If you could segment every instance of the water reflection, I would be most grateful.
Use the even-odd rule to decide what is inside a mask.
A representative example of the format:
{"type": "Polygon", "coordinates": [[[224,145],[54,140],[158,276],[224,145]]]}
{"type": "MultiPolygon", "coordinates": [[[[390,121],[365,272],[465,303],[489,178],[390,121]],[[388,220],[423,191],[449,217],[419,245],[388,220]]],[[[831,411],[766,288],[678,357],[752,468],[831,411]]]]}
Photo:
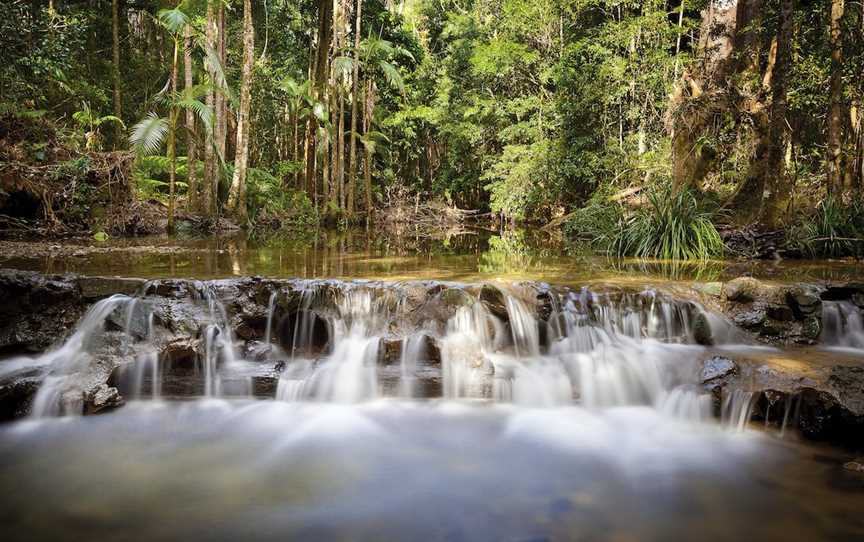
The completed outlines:
{"type": "Polygon", "coordinates": [[[477,281],[497,278],[543,280],[554,283],[571,284],[601,280],[693,280],[706,282],[719,281],[746,274],[769,280],[848,280],[860,276],[864,266],[857,262],[829,261],[737,261],[678,262],[622,259],[591,252],[539,231],[523,230],[492,232],[485,230],[468,230],[439,237],[394,235],[387,232],[350,229],[342,231],[325,230],[254,237],[241,234],[203,238],[179,238],[157,237],[108,241],[104,244],[89,240],[55,243],[3,243],[0,266],[38,270],[52,273],[75,272],[87,274],[136,276],[147,278],[176,277],[214,278],[248,275],[313,278],[320,277],[477,281]]]}

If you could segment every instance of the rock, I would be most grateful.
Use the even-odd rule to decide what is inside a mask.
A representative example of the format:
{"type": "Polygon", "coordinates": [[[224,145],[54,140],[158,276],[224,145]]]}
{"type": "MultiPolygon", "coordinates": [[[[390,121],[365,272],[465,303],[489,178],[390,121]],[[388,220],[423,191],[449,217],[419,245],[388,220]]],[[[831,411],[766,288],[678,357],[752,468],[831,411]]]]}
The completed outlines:
{"type": "Polygon", "coordinates": [[[786,300],[789,307],[793,310],[794,314],[797,319],[803,319],[810,315],[820,314],[822,307],[822,301],[817,290],[815,288],[799,285],[788,289],[786,293],[786,300]]]}
{"type": "Polygon", "coordinates": [[[160,359],[166,367],[166,371],[170,371],[178,369],[185,370],[193,370],[198,359],[202,357],[202,346],[200,341],[192,338],[178,338],[167,343],[163,347],[160,353],[160,359]]]}
{"type": "Polygon", "coordinates": [[[766,309],[756,307],[751,310],[747,310],[736,314],[733,318],[734,323],[739,326],[749,330],[756,330],[765,323],[767,316],[766,309]]]}
{"type": "Polygon", "coordinates": [[[714,344],[714,340],[710,323],[705,313],[699,312],[693,320],[692,326],[694,341],[698,344],[706,346],[710,346],[714,344]]]}
{"type": "Polygon", "coordinates": [[[850,471],[856,472],[860,472],[864,473],[864,463],[856,461],[852,461],[843,464],[843,468],[850,471]]]}
{"type": "Polygon", "coordinates": [[[480,300],[491,314],[505,321],[509,321],[505,294],[496,286],[487,283],[482,286],[480,293],[480,300]]]}
{"type": "Polygon", "coordinates": [[[700,374],[700,381],[704,384],[732,375],[736,372],[737,366],[733,360],[720,356],[716,356],[704,361],[702,370],[700,374]]]}
{"type": "Polygon", "coordinates": [[[85,395],[84,410],[85,414],[94,414],[106,410],[122,406],[124,401],[116,387],[110,387],[106,384],[102,384],[92,389],[85,395]]]}
{"type": "Polygon", "coordinates": [[[721,297],[723,289],[723,284],[720,282],[709,282],[707,283],[700,283],[694,284],[693,288],[702,293],[709,296],[716,297],[721,297]]]}
{"type": "Polygon", "coordinates": [[[83,300],[77,284],[72,277],[51,275],[42,275],[32,272],[4,269],[0,270],[0,350],[7,354],[39,352],[45,350],[53,343],[66,336],[73,325],[86,310],[89,304],[83,300]]]}
{"type": "Polygon", "coordinates": [[[722,296],[728,301],[732,301],[742,303],[747,303],[752,302],[763,297],[765,286],[759,281],[751,277],[740,277],[726,283],[722,289],[722,296]]]}
{"type": "Polygon", "coordinates": [[[77,278],[77,283],[83,298],[90,300],[100,299],[106,297],[116,294],[123,294],[132,296],[142,292],[146,283],[144,279],[111,277],[94,277],[82,276],[77,278]]]}
{"type": "Polygon", "coordinates": [[[262,361],[266,360],[270,356],[272,349],[271,345],[260,341],[248,341],[245,346],[244,351],[244,358],[249,360],[262,361]]]}
{"type": "Polygon", "coordinates": [[[833,390],[843,407],[855,416],[864,416],[864,366],[835,366],[831,370],[828,380],[828,384],[833,390]]]}

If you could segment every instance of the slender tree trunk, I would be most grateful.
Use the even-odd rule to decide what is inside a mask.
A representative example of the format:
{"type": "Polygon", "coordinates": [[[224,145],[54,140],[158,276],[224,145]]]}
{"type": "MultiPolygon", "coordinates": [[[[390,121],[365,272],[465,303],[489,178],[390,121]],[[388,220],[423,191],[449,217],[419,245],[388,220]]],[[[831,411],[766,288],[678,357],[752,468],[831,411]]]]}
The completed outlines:
{"type": "Polygon", "coordinates": [[[828,127],[828,150],[827,193],[840,200],[843,196],[842,138],[844,109],[843,98],[842,61],[843,63],[842,49],[843,43],[841,25],[844,12],[844,0],[832,0],[830,14],[831,67],[830,88],[830,111],[828,127]]]}
{"type": "MultiPolygon", "coordinates": [[[[119,118],[122,118],[122,105],[120,83],[120,40],[119,35],[120,17],[119,0],[112,0],[112,65],[113,87],[113,103],[114,115],[119,118]]],[[[120,137],[115,139],[119,141],[120,137]]]]}
{"type": "MultiPolygon", "coordinates": [[[[177,107],[172,107],[169,116],[169,129],[167,145],[167,152],[169,163],[169,192],[168,221],[167,228],[169,233],[173,233],[175,224],[175,196],[176,174],[176,129],[178,113],[177,107]]],[[[176,94],[178,86],[178,66],[179,48],[180,44],[178,36],[175,35],[171,77],[171,89],[172,95],[176,94]]]]}
{"type": "Polygon", "coordinates": [[[359,90],[359,50],[361,30],[362,6],[363,0],[357,0],[357,7],[355,17],[354,48],[354,60],[352,74],[351,116],[350,135],[349,165],[346,200],[346,214],[349,220],[353,217],[354,211],[355,190],[357,171],[357,141],[359,90]]]}
{"type": "MultiPolygon", "coordinates": [[[[364,181],[367,223],[371,224],[374,211],[372,197],[371,168],[372,164],[371,151],[367,148],[364,154],[364,181]]],[[[374,110],[374,84],[371,78],[367,80],[364,104],[363,128],[364,134],[368,134],[372,123],[372,114],[374,110]]]]}
{"type": "Polygon", "coordinates": [[[237,126],[235,158],[235,167],[228,202],[229,206],[233,211],[238,222],[243,224],[247,221],[246,185],[248,158],[248,143],[249,139],[252,74],[254,59],[254,30],[252,16],[251,0],[244,0],[243,53],[243,59],[240,104],[237,126]]]}
{"type": "Polygon", "coordinates": [[[339,98],[337,133],[337,143],[338,147],[337,158],[337,185],[339,188],[339,206],[344,212],[345,206],[345,189],[344,184],[345,152],[344,131],[345,127],[344,118],[344,95],[340,91],[339,98]]]}
{"type": "Polygon", "coordinates": [[[787,96],[787,81],[792,62],[795,0],[781,0],[780,25],[777,38],[777,54],[772,85],[772,102],[770,115],[769,136],[765,174],[766,178],[762,195],[763,209],[763,223],[770,228],[778,227],[786,211],[791,191],[786,178],[784,154],[787,132],[786,114],[788,109],[787,96]]]}
{"type": "MultiPolygon", "coordinates": [[[[293,115],[293,149],[292,160],[296,165],[299,161],[299,125],[298,112],[295,107],[293,115]]],[[[299,168],[296,168],[293,175],[293,184],[295,189],[300,189],[299,182],[299,168]]]]}
{"type": "MultiPolygon", "coordinates": [[[[217,119],[218,130],[217,133],[217,143],[220,155],[224,161],[226,157],[228,123],[228,98],[220,93],[217,97],[219,112],[217,119]]],[[[218,54],[223,70],[227,70],[227,40],[226,27],[225,8],[224,3],[220,2],[218,12],[218,54]]]]}
{"type": "MultiPolygon", "coordinates": [[[[215,125],[218,114],[217,101],[218,92],[211,90],[206,96],[206,104],[214,115],[214,121],[211,130],[207,130],[204,151],[204,188],[202,192],[202,209],[211,216],[215,217],[217,213],[218,187],[218,179],[216,161],[215,125]]],[[[209,0],[207,6],[207,17],[205,38],[208,50],[212,52],[216,52],[216,42],[218,31],[216,16],[216,5],[219,0],[209,0]]],[[[213,70],[209,70],[210,84],[215,84],[215,74],[213,70]]]]}
{"type": "MultiPolygon", "coordinates": [[[[187,208],[192,212],[199,211],[198,196],[197,167],[197,144],[195,134],[195,113],[187,108],[185,116],[187,135],[187,208]]],[[[187,25],[184,31],[184,85],[188,92],[194,85],[193,75],[192,54],[193,42],[191,25],[187,25]]]]}

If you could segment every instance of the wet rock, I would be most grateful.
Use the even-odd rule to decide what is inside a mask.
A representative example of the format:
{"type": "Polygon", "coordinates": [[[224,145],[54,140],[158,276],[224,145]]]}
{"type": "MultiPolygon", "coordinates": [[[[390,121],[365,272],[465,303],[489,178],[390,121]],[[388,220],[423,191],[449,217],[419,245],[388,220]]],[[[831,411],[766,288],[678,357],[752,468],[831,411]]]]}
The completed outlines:
{"type": "Polygon", "coordinates": [[[797,285],[788,289],[786,293],[786,298],[788,305],[792,310],[797,319],[802,319],[812,315],[816,315],[820,313],[822,308],[822,301],[818,291],[814,288],[802,285],[797,285]]]}
{"type": "Polygon", "coordinates": [[[864,366],[835,366],[831,370],[828,380],[828,384],[834,391],[841,405],[852,414],[856,416],[864,416],[864,366]]]}
{"type": "Polygon", "coordinates": [[[94,277],[82,276],[77,278],[77,283],[83,298],[90,300],[105,298],[115,294],[122,294],[132,296],[142,292],[146,283],[144,279],[112,277],[94,277]]]}
{"type": "Polygon", "coordinates": [[[0,422],[6,421],[25,416],[29,413],[30,404],[38,389],[42,381],[42,377],[38,375],[34,375],[21,378],[13,378],[0,383],[0,422]]]}
{"type": "Polygon", "coordinates": [[[248,360],[263,361],[269,358],[273,347],[270,344],[259,341],[248,341],[244,348],[244,358],[248,360]]]}
{"type": "Polygon", "coordinates": [[[765,322],[767,317],[767,313],[765,309],[761,307],[754,307],[754,308],[740,312],[734,315],[733,320],[734,323],[739,326],[749,330],[758,330],[765,322]]]}
{"type": "Polygon", "coordinates": [[[864,462],[852,461],[843,464],[843,468],[849,471],[858,472],[864,473],[864,462]]]}
{"type": "Polygon", "coordinates": [[[506,296],[499,288],[491,284],[484,284],[481,289],[480,294],[480,300],[485,306],[490,313],[504,321],[508,321],[509,317],[507,309],[506,296]]]}
{"type": "Polygon", "coordinates": [[[179,338],[166,343],[163,347],[160,353],[160,359],[166,367],[166,371],[180,370],[187,371],[194,370],[197,360],[201,358],[203,354],[203,347],[200,340],[189,338],[179,338]]]}
{"type": "Polygon", "coordinates": [[[703,367],[700,374],[700,379],[703,384],[707,384],[732,375],[736,372],[737,366],[733,360],[720,356],[715,356],[703,362],[703,367]]]}
{"type": "Polygon", "coordinates": [[[77,284],[72,277],[42,275],[32,272],[4,269],[0,269],[0,346],[0,352],[12,353],[37,352],[47,349],[50,345],[66,336],[71,328],[84,312],[89,304],[83,300],[77,284]]]}
{"type": "Polygon", "coordinates": [[[116,387],[111,387],[106,384],[102,384],[90,390],[85,394],[84,409],[84,413],[89,414],[93,414],[118,407],[123,405],[124,401],[116,387]]]}
{"type": "Polygon", "coordinates": [[[403,341],[400,339],[393,339],[385,338],[380,341],[379,356],[379,362],[387,365],[401,362],[400,361],[402,351],[403,341]]]}
{"type": "Polygon", "coordinates": [[[710,346],[714,344],[714,340],[710,323],[705,313],[699,312],[694,319],[692,325],[692,329],[694,341],[698,344],[706,346],[710,346]]]}
{"type": "Polygon", "coordinates": [[[727,300],[742,303],[747,303],[752,302],[765,296],[765,286],[759,281],[751,277],[740,277],[728,282],[722,287],[722,296],[727,300]]]}

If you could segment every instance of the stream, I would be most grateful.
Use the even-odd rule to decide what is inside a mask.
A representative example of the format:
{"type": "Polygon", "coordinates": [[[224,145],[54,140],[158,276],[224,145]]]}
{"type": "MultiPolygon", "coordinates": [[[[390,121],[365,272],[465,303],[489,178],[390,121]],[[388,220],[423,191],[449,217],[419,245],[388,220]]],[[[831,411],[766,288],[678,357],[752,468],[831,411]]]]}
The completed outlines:
{"type": "MultiPolygon", "coordinates": [[[[796,280],[848,281],[861,276],[861,265],[847,262],[662,264],[615,260],[534,245],[527,239],[473,234],[446,240],[416,240],[401,245],[360,235],[292,242],[237,239],[170,240],[46,245],[27,252],[10,243],[0,267],[88,276],[138,277],[135,281],[98,283],[99,295],[56,294],[89,282],[69,276],[48,283],[58,300],[44,303],[47,315],[78,314],[72,327],[45,351],[0,354],[0,382],[33,382],[27,415],[0,425],[0,532],[5,540],[461,540],[838,540],[864,540],[864,468],[856,470],[863,452],[842,444],[807,440],[796,429],[809,427],[810,392],[771,396],[789,382],[809,378],[818,386],[824,368],[828,385],[864,366],[864,326],[859,308],[840,286],[822,290],[819,340],[808,347],[765,345],[741,329],[739,322],[692,292],[748,273],[774,285],[796,280]],[[781,375],[763,386],[765,367],[781,375]]],[[[41,275],[15,275],[18,284],[26,278],[42,288],[41,275]]]]}

